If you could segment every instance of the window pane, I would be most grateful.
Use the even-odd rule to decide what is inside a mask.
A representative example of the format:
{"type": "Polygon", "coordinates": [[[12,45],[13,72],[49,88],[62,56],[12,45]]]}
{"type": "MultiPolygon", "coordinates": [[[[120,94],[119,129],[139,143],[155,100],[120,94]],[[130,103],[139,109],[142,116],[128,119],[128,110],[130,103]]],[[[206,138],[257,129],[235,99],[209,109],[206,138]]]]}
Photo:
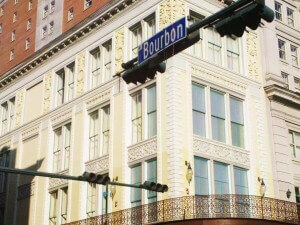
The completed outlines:
{"type": "Polygon", "coordinates": [[[229,184],[228,169],[228,165],[223,163],[218,162],[214,162],[214,172],[215,194],[229,194],[229,184]]]}
{"type": "MultiPolygon", "coordinates": [[[[131,168],[131,183],[134,184],[141,184],[141,165],[138,165],[138,166],[131,168]]],[[[137,188],[131,188],[131,201],[132,207],[137,206],[141,204],[141,189],[137,188]]]]}
{"type": "Polygon", "coordinates": [[[224,94],[221,93],[213,90],[211,90],[211,114],[214,116],[225,119],[225,109],[224,98],[224,94]]]}
{"type": "Polygon", "coordinates": [[[205,114],[200,112],[194,111],[193,112],[193,133],[197,135],[199,135],[204,137],[206,136],[205,121],[205,114]]]}
{"type": "Polygon", "coordinates": [[[61,223],[63,224],[67,222],[67,216],[68,200],[68,188],[63,188],[62,191],[62,196],[61,211],[61,223]]]}
{"type": "MultiPolygon", "coordinates": [[[[157,162],[158,161],[154,160],[147,163],[147,181],[151,181],[156,183],[157,181],[157,162]]],[[[148,199],[148,203],[155,202],[156,200],[156,192],[151,191],[147,191],[148,193],[147,192],[148,199]]]]}
{"type": "Polygon", "coordinates": [[[208,171],[208,160],[202,158],[196,157],[195,158],[195,194],[198,195],[208,195],[209,193],[209,188],[208,171]]]}
{"type": "Polygon", "coordinates": [[[234,167],[235,186],[235,193],[238,194],[248,195],[249,194],[248,189],[248,183],[247,174],[247,170],[242,168],[236,167],[234,167]]]}
{"type": "Polygon", "coordinates": [[[98,157],[99,151],[99,121],[98,110],[90,115],[90,123],[89,140],[89,158],[90,160],[95,158],[98,157]]]}
{"type": "Polygon", "coordinates": [[[157,134],[156,128],[157,129],[156,123],[157,125],[156,107],[156,86],[149,88],[147,94],[147,104],[148,122],[148,137],[151,137],[157,134]]]}
{"type": "Polygon", "coordinates": [[[194,84],[192,84],[192,92],[193,112],[193,133],[199,135],[204,136],[206,135],[205,128],[205,88],[201,86],[194,84]]]}
{"type": "Polygon", "coordinates": [[[244,146],[244,126],[239,124],[233,123],[232,121],[231,125],[232,137],[232,145],[243,148],[244,146]]]}
{"type": "Polygon", "coordinates": [[[133,102],[132,100],[132,144],[134,144],[140,141],[141,141],[142,137],[142,95],[143,94],[139,93],[132,97],[133,102]]]}
{"type": "Polygon", "coordinates": [[[97,187],[95,183],[88,183],[87,198],[87,213],[89,217],[91,217],[95,215],[96,207],[96,189],[97,191],[96,187],[97,187]]]}
{"type": "Polygon", "coordinates": [[[110,132],[109,127],[110,109],[109,106],[104,108],[103,109],[103,120],[102,133],[103,141],[102,139],[103,146],[102,153],[103,155],[108,153],[109,145],[109,136],[110,132]]]}
{"type": "Polygon", "coordinates": [[[224,142],[226,141],[225,130],[225,121],[226,120],[215,117],[213,117],[211,118],[212,126],[212,138],[215,140],[219,141],[224,142]]]}
{"type": "Polygon", "coordinates": [[[58,192],[56,191],[50,194],[50,217],[49,215],[50,223],[52,225],[56,225],[58,221],[57,222],[58,201],[58,192]]]}

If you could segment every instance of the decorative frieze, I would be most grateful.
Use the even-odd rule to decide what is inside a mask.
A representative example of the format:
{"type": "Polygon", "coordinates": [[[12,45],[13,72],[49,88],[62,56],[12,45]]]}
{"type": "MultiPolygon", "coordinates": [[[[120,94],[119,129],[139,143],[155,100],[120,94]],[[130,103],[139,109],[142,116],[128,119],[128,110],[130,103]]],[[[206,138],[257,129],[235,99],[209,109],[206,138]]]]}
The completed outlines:
{"type": "Polygon", "coordinates": [[[115,34],[115,67],[116,73],[117,73],[123,70],[122,66],[121,65],[124,61],[124,28],[120,28],[115,34]]]}
{"type": "Polygon", "coordinates": [[[258,41],[258,37],[256,33],[252,32],[248,32],[247,34],[246,32],[246,43],[247,47],[248,65],[248,73],[250,77],[256,80],[259,80],[259,67],[258,63],[259,61],[258,56],[259,58],[258,51],[258,45],[259,45],[258,41]]]}
{"type": "Polygon", "coordinates": [[[72,109],[73,108],[69,109],[53,116],[51,119],[52,123],[52,126],[55,126],[68,120],[72,118],[72,109]]]}
{"type": "Polygon", "coordinates": [[[22,132],[22,139],[24,140],[32,137],[38,134],[39,132],[39,130],[40,126],[38,125],[34,125],[36,126],[33,126],[29,128],[22,132]]]}
{"type": "Polygon", "coordinates": [[[246,90],[246,85],[243,84],[239,82],[233,80],[221,74],[216,71],[213,72],[206,69],[205,68],[194,65],[191,66],[192,70],[192,75],[200,78],[211,83],[221,85],[219,86],[225,87],[231,90],[233,90],[237,92],[245,94],[246,90]]]}
{"type": "Polygon", "coordinates": [[[17,199],[19,200],[30,197],[30,196],[34,195],[35,182],[34,184],[34,182],[30,182],[32,183],[25,184],[18,187],[18,194],[17,199]]]}
{"type": "Polygon", "coordinates": [[[160,5],[159,20],[160,24],[159,26],[160,30],[164,28],[173,22],[185,16],[186,15],[185,10],[185,2],[181,0],[164,0],[160,5]]]}
{"type": "Polygon", "coordinates": [[[99,90],[99,93],[86,101],[87,110],[88,109],[90,109],[104,102],[109,100],[111,95],[111,89],[103,91],[100,92],[99,90]]]}
{"type": "Polygon", "coordinates": [[[105,155],[97,159],[90,161],[85,164],[85,171],[97,173],[99,173],[103,172],[108,171],[109,167],[109,155],[105,155]]]}
{"type": "Polygon", "coordinates": [[[149,156],[156,155],[157,151],[157,139],[156,137],[139,143],[131,146],[128,149],[128,162],[130,163],[134,161],[142,159],[149,156]]]}
{"type": "Polygon", "coordinates": [[[43,114],[47,113],[50,109],[51,101],[51,95],[52,81],[53,73],[52,71],[48,71],[44,76],[43,85],[44,85],[43,90],[44,90],[43,103],[43,114]]]}
{"type": "Polygon", "coordinates": [[[242,165],[248,167],[250,166],[250,159],[249,154],[246,150],[242,150],[238,149],[237,148],[232,146],[228,146],[224,144],[218,143],[216,143],[210,140],[203,138],[194,136],[193,141],[193,149],[194,153],[208,156],[209,157],[215,159],[224,160],[233,163],[242,165]]]}
{"type": "Polygon", "coordinates": [[[84,92],[84,86],[85,68],[85,51],[82,52],[78,54],[76,59],[77,63],[76,62],[77,68],[77,81],[76,96],[81,96],[84,92]]]}
{"type": "MultiPolygon", "coordinates": [[[[67,179],[66,179],[50,178],[49,181],[49,189],[55,189],[55,188],[67,185],[68,181],[67,179]]],[[[64,175],[68,174],[68,170],[64,170],[66,171],[62,171],[60,174],[64,175]]]]}
{"type": "Polygon", "coordinates": [[[22,121],[22,114],[24,105],[25,95],[25,91],[27,90],[23,89],[18,91],[17,90],[16,97],[16,109],[15,107],[16,113],[15,126],[17,127],[21,125],[22,121]]]}

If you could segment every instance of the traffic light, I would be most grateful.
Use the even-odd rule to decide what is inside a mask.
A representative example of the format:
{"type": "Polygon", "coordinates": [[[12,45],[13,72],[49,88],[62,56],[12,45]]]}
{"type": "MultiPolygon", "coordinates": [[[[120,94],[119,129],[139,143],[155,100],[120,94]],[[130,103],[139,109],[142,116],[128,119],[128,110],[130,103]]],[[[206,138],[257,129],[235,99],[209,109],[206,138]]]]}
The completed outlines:
{"type": "Polygon", "coordinates": [[[108,175],[102,175],[89,172],[84,172],[82,176],[82,180],[85,181],[92,183],[95,183],[105,185],[109,183],[110,181],[110,179],[108,175]]]}
{"type": "Polygon", "coordinates": [[[247,6],[236,12],[231,16],[224,19],[223,19],[215,24],[215,28],[216,30],[221,36],[222,37],[226,35],[234,35],[240,38],[243,34],[247,26],[253,30],[256,30],[260,24],[261,23],[261,19],[263,19],[268,22],[272,22],[274,18],[274,11],[268,7],[263,3],[260,3],[256,2],[247,6]]]}
{"type": "Polygon", "coordinates": [[[142,184],[142,188],[152,191],[158,192],[162,192],[163,193],[168,191],[168,187],[169,186],[165,185],[162,184],[149,181],[145,181],[143,185],[142,184]]]}

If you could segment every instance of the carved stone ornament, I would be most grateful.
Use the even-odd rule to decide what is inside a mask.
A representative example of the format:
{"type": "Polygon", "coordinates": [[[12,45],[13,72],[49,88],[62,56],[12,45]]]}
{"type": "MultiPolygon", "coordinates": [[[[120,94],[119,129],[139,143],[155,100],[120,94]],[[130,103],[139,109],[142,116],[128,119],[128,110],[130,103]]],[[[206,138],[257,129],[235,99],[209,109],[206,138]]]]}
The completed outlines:
{"type": "Polygon", "coordinates": [[[86,170],[86,171],[90,172],[99,173],[106,171],[109,169],[109,155],[105,155],[97,159],[90,161],[85,164],[86,170]]]}
{"type": "Polygon", "coordinates": [[[193,140],[193,151],[196,153],[203,154],[213,158],[225,160],[230,162],[240,164],[246,166],[246,167],[250,165],[250,162],[249,153],[245,151],[239,150],[234,147],[228,146],[226,146],[222,144],[218,144],[206,139],[198,137],[194,137],[193,140]]]}
{"type": "MultiPolygon", "coordinates": [[[[49,189],[53,189],[58,187],[67,185],[68,181],[68,180],[65,179],[51,178],[49,180],[49,189]]],[[[64,175],[68,174],[68,170],[67,170],[60,172],[60,174],[64,175]]]]}
{"type": "Polygon", "coordinates": [[[27,139],[36,135],[39,133],[39,127],[40,129],[39,125],[36,125],[27,129],[23,132],[22,133],[22,137],[23,141],[25,139],[27,139]]]}
{"type": "Polygon", "coordinates": [[[259,63],[258,54],[258,38],[257,34],[253,33],[254,32],[250,32],[246,34],[246,40],[248,60],[248,72],[250,77],[256,80],[260,79],[259,78],[259,74],[258,61],[259,63]]]}
{"type": "Polygon", "coordinates": [[[62,112],[58,114],[57,114],[51,118],[52,124],[52,126],[55,126],[70,119],[71,117],[72,119],[72,109],[68,109],[68,110],[62,112]]]}
{"type": "Polygon", "coordinates": [[[181,0],[166,0],[162,2],[160,6],[159,18],[160,24],[159,26],[160,30],[179,19],[185,16],[185,2],[181,0]]]}
{"type": "Polygon", "coordinates": [[[227,78],[223,75],[219,74],[216,72],[215,71],[213,72],[207,70],[202,67],[199,67],[195,65],[192,65],[192,75],[201,78],[214,84],[218,84],[231,90],[234,90],[241,93],[245,93],[246,91],[246,86],[243,84],[236,81],[232,81],[231,79],[227,78]]]}
{"type": "Polygon", "coordinates": [[[16,118],[15,123],[16,127],[20,126],[22,122],[22,115],[24,103],[25,91],[27,90],[23,89],[18,91],[17,90],[16,97],[16,118]]]}
{"type": "Polygon", "coordinates": [[[111,91],[110,89],[102,92],[99,91],[99,93],[91,98],[87,100],[86,104],[87,108],[88,109],[89,109],[102,103],[110,99],[111,91]]]}
{"type": "Polygon", "coordinates": [[[122,28],[118,30],[115,35],[115,54],[116,52],[115,59],[115,68],[117,73],[123,70],[122,66],[121,65],[124,61],[124,28],[122,28]]]}
{"type": "Polygon", "coordinates": [[[35,183],[33,182],[31,183],[22,185],[18,187],[18,198],[17,196],[18,200],[19,200],[30,197],[30,196],[34,195],[34,193],[35,183]]]}
{"type": "Polygon", "coordinates": [[[52,71],[48,71],[44,76],[44,81],[43,79],[44,88],[43,86],[44,91],[43,102],[43,114],[47,113],[50,109],[51,101],[51,93],[52,81],[53,73],[52,71]]]}
{"type": "Polygon", "coordinates": [[[147,140],[131,146],[128,149],[128,161],[129,163],[135,161],[135,160],[139,160],[149,156],[154,155],[157,153],[157,138],[152,138],[148,140],[147,140]]]}
{"type": "Polygon", "coordinates": [[[82,52],[78,54],[76,59],[77,63],[76,62],[77,68],[77,91],[76,96],[81,96],[84,92],[84,86],[85,68],[85,51],[82,52]]]}
{"type": "Polygon", "coordinates": [[[7,147],[10,148],[11,143],[10,139],[6,140],[5,140],[0,143],[0,152],[3,147],[7,147]]]}

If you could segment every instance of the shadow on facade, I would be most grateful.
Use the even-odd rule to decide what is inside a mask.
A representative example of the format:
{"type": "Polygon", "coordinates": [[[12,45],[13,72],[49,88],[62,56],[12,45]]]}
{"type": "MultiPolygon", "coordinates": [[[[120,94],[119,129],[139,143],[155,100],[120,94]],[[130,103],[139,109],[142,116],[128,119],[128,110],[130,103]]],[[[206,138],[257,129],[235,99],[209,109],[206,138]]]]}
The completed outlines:
{"type": "MultiPolygon", "coordinates": [[[[25,225],[33,224],[33,220],[32,222],[34,211],[34,207],[33,201],[39,201],[33,198],[35,189],[35,180],[34,176],[25,175],[11,174],[0,173],[0,180],[2,191],[0,194],[0,225],[6,225],[10,224],[25,225]]],[[[10,149],[4,146],[0,151],[1,166],[13,168],[17,168],[16,159],[17,149],[10,149]]],[[[42,163],[44,159],[40,159],[33,164],[27,167],[21,169],[36,171],[40,168],[42,163]]]]}

